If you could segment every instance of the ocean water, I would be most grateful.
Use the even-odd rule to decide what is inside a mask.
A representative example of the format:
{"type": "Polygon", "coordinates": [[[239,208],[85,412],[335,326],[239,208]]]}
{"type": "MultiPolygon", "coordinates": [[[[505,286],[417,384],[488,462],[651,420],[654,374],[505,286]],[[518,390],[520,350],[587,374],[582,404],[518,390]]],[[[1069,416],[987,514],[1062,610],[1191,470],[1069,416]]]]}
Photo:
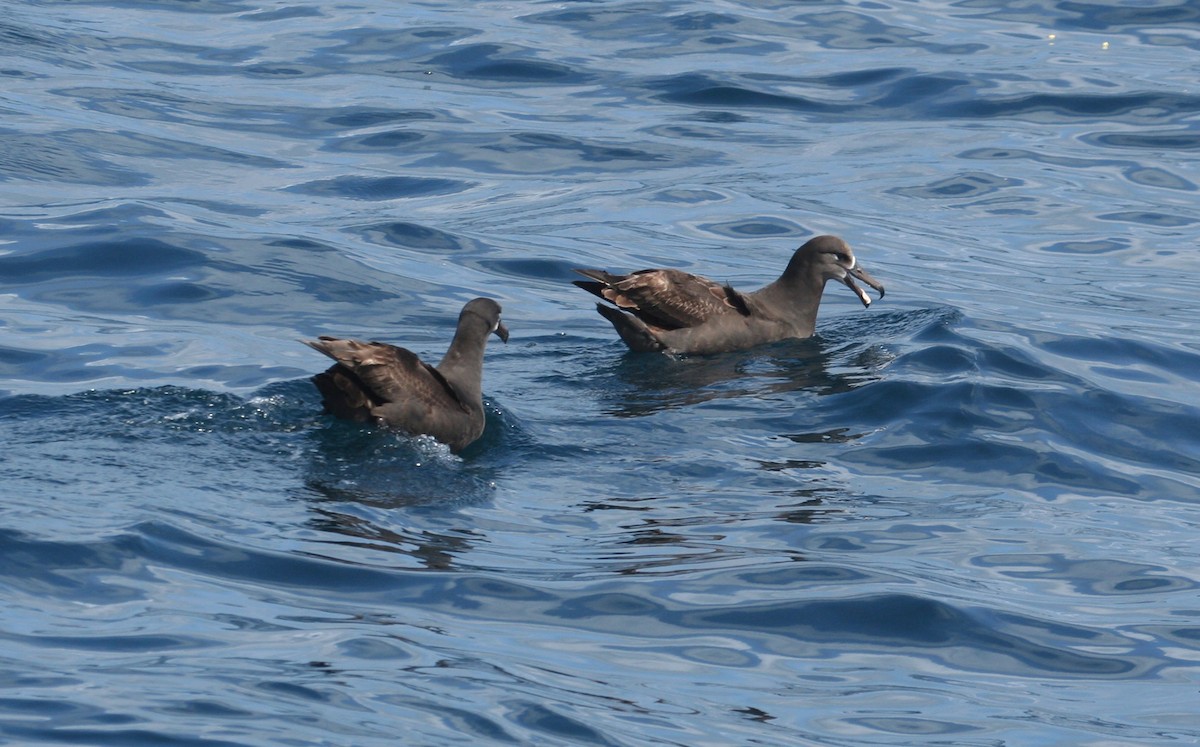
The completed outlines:
{"type": "Polygon", "coordinates": [[[1200,7],[1187,0],[927,0],[507,2],[13,0],[0,7],[0,641],[0,743],[28,745],[1163,745],[1200,742],[1200,87],[1200,7]],[[679,266],[749,289],[774,279],[795,247],[816,233],[842,234],[889,293],[868,310],[836,283],[827,289],[815,338],[721,356],[676,359],[627,354],[569,270],[679,266]],[[324,333],[390,341],[437,360],[463,302],[481,294],[501,301],[512,338],[486,351],[487,434],[459,458],[438,444],[326,419],[308,377],[326,363],[296,340],[324,333]]]}

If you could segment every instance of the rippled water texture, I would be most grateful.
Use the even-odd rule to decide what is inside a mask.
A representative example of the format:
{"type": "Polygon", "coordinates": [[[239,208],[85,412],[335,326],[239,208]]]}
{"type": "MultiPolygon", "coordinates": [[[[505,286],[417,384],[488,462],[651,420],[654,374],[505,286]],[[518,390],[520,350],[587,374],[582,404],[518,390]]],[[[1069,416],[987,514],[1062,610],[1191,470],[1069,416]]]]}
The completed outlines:
{"type": "Polygon", "coordinates": [[[1199,165],[1200,5],[1184,0],[473,3],[16,0],[0,6],[0,440],[0,741],[14,744],[171,745],[1120,745],[1200,742],[1200,569],[1199,165]],[[840,284],[828,288],[815,338],[721,357],[629,356],[586,295],[569,284],[572,267],[681,266],[748,289],[774,278],[798,243],[819,232],[844,235],[889,293],[867,310],[840,284]],[[325,363],[296,339],[326,333],[397,342],[436,360],[464,301],[480,294],[499,299],[513,337],[486,352],[487,434],[459,458],[437,444],[325,419],[308,377],[325,363]]]}

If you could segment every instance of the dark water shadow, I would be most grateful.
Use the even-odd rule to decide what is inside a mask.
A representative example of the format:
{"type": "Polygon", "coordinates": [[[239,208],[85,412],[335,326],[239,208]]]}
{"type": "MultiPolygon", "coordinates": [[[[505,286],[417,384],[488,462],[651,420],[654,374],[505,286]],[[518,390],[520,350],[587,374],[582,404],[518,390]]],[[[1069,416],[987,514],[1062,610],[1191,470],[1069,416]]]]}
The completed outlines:
{"type": "MultiPolygon", "coordinates": [[[[308,526],[330,537],[325,540],[328,544],[406,556],[412,559],[419,567],[431,570],[456,570],[456,558],[466,554],[484,538],[469,530],[443,531],[416,527],[408,524],[384,523],[361,515],[352,510],[340,510],[319,505],[312,505],[313,516],[308,522],[308,526]]],[[[350,499],[359,502],[356,496],[350,499]]]]}
{"type": "Polygon", "coordinates": [[[381,508],[394,508],[427,506],[448,507],[488,500],[492,495],[494,473],[488,465],[484,448],[477,442],[457,457],[445,446],[426,436],[413,436],[386,428],[340,421],[321,415],[308,435],[307,454],[303,471],[303,483],[310,497],[321,501],[348,502],[381,508]]]}
{"type": "Polygon", "coordinates": [[[602,391],[606,413],[620,417],[639,417],[665,410],[691,406],[718,399],[763,397],[801,390],[823,397],[848,392],[880,379],[885,366],[892,358],[886,343],[911,334],[951,311],[926,309],[875,314],[868,319],[842,319],[823,325],[819,334],[809,339],[783,341],[744,351],[702,356],[671,356],[625,352],[608,372],[619,384],[602,391]]]}
{"type": "MultiPolygon", "coordinates": [[[[500,478],[538,448],[525,424],[493,400],[485,399],[486,426],[482,437],[457,455],[427,436],[412,436],[390,429],[338,420],[317,414],[305,435],[302,486],[296,493],[311,509],[310,527],[327,535],[325,542],[351,548],[406,556],[422,568],[437,570],[455,570],[456,560],[485,538],[473,529],[441,526],[458,509],[491,501],[500,478]]],[[[306,380],[287,384],[309,387],[306,380]]],[[[320,412],[319,404],[312,402],[313,414],[320,412]]]]}
{"type": "MultiPolygon", "coordinates": [[[[179,386],[94,390],[62,396],[22,395],[0,398],[0,437],[29,446],[35,437],[51,444],[87,443],[97,450],[121,456],[111,464],[113,484],[147,476],[169,486],[179,477],[171,463],[186,462],[195,479],[236,479],[269,492],[293,491],[307,498],[387,507],[460,505],[489,499],[497,470],[519,450],[515,446],[528,440],[518,422],[492,403],[487,403],[488,434],[458,456],[428,437],[414,437],[395,431],[336,420],[322,414],[317,393],[306,378],[274,382],[246,396],[179,386]]],[[[102,474],[109,461],[92,469],[102,474]]]]}
{"type": "Polygon", "coordinates": [[[493,402],[485,402],[488,420],[485,436],[458,455],[427,437],[414,438],[392,430],[339,421],[321,414],[318,394],[306,378],[273,382],[246,396],[178,386],[96,390],[61,396],[24,395],[0,397],[0,439],[10,445],[3,460],[7,474],[20,477],[9,496],[13,499],[67,500],[84,490],[95,500],[112,501],[112,515],[181,512],[213,520],[204,504],[181,504],[172,496],[209,495],[251,503],[290,496],[310,509],[309,526],[321,535],[317,542],[407,555],[423,568],[450,568],[452,559],[469,549],[474,534],[469,530],[444,530],[440,525],[460,507],[490,501],[503,471],[523,459],[533,441],[521,423],[493,402]]]}
{"type": "Polygon", "coordinates": [[[620,417],[641,417],[661,411],[691,406],[717,399],[756,396],[799,389],[824,390],[844,390],[850,388],[850,382],[828,373],[832,354],[819,340],[811,340],[784,343],[753,351],[707,356],[674,357],[626,352],[610,369],[620,388],[606,392],[606,413],[620,417]]]}
{"type": "Polygon", "coordinates": [[[537,446],[525,425],[495,400],[484,396],[486,422],[483,435],[457,455],[427,435],[414,436],[394,429],[344,421],[322,414],[317,396],[306,379],[278,384],[291,391],[300,390],[298,399],[312,409],[306,414],[312,425],[305,432],[303,479],[307,499],[357,504],[377,508],[416,508],[447,509],[491,500],[496,482],[503,470],[523,459],[523,455],[537,446]]]}

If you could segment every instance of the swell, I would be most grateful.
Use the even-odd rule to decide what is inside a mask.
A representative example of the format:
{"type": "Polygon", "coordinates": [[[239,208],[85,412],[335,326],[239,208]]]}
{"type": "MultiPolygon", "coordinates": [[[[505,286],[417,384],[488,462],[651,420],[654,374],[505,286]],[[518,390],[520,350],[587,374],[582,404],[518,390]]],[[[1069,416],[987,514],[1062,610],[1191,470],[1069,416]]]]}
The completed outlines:
{"type": "MultiPolygon", "coordinates": [[[[528,625],[574,630],[630,648],[652,651],[675,640],[718,637],[741,642],[750,660],[728,659],[728,667],[757,666],[762,657],[816,658],[881,655],[923,659],[962,672],[1001,672],[1008,676],[1042,678],[1143,679],[1175,660],[1169,653],[1113,632],[1045,617],[944,600],[918,591],[878,591],[878,576],[827,565],[798,574],[791,569],[710,573],[687,580],[701,589],[732,584],[740,596],[768,593],[768,600],[722,604],[711,598],[684,603],[677,594],[679,579],[666,582],[607,581],[574,587],[496,576],[483,571],[432,574],[418,570],[390,569],[270,550],[203,535],[157,520],[135,526],[105,538],[82,542],[41,539],[12,530],[4,530],[5,581],[15,592],[14,603],[49,594],[61,604],[85,600],[99,609],[122,606],[154,607],[155,589],[181,574],[263,603],[287,605],[292,623],[359,611],[383,621],[416,606],[430,619],[486,622],[504,636],[528,625]],[[117,568],[126,582],[106,583],[117,568]]],[[[119,652],[145,654],[229,646],[230,642],[199,634],[167,634],[157,625],[137,625],[136,618],[106,627],[106,633],[6,633],[3,638],[26,649],[94,650],[109,658],[119,652]]],[[[41,610],[47,624],[57,615],[69,615],[69,606],[41,610]]]]}
{"type": "Polygon", "coordinates": [[[1186,382],[1195,379],[1197,355],[1140,341],[1037,334],[1042,349],[1070,354],[1087,375],[1055,367],[1028,350],[989,342],[964,330],[940,330],[937,341],[898,355],[883,377],[857,391],[853,403],[835,414],[852,418],[859,427],[880,429],[885,434],[844,453],[846,461],[872,473],[884,470],[923,474],[930,479],[1044,493],[1071,492],[1116,495],[1144,499],[1195,500],[1197,481],[1190,477],[1200,473],[1200,407],[1184,398],[1185,391],[1154,385],[1155,378],[1186,382]]]}

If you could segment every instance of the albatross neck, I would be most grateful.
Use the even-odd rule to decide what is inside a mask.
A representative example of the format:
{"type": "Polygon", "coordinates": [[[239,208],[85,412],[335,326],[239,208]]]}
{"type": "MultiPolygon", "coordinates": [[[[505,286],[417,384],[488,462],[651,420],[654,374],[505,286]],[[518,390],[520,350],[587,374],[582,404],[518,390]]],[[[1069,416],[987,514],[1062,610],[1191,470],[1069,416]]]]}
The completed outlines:
{"type": "Polygon", "coordinates": [[[784,274],[778,279],[752,294],[765,310],[773,316],[786,318],[794,323],[801,322],[809,326],[813,323],[824,285],[823,280],[812,277],[808,267],[794,267],[790,265],[784,274]]]}
{"type": "Polygon", "coordinates": [[[461,320],[454,337],[438,368],[443,374],[455,378],[460,385],[473,384],[475,389],[480,388],[483,357],[487,336],[490,332],[486,321],[475,315],[470,315],[461,320]]]}

